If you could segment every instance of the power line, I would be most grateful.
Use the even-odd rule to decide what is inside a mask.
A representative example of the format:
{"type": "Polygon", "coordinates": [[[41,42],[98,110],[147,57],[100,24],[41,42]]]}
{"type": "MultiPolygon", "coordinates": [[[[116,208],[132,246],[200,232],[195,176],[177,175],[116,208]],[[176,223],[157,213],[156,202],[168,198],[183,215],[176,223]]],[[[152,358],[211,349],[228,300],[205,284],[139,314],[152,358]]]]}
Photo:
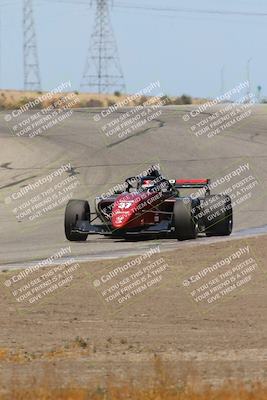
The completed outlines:
{"type": "Polygon", "coordinates": [[[253,12],[233,11],[221,10],[199,9],[181,8],[159,7],[152,6],[136,5],[129,5],[121,3],[117,3],[113,6],[119,8],[138,9],[150,11],[165,12],[183,13],[206,14],[231,15],[246,16],[250,16],[265,17],[267,16],[267,12],[253,12]]]}
{"type": "MultiPolygon", "coordinates": [[[[267,17],[267,12],[250,12],[235,10],[231,11],[229,10],[207,9],[195,9],[180,7],[181,8],[169,7],[158,7],[146,5],[130,4],[126,4],[118,2],[114,2],[114,8],[120,8],[142,10],[160,12],[184,13],[201,14],[219,15],[238,16],[251,17],[249,16],[256,17],[267,17]]],[[[90,5],[90,1],[86,1],[78,0],[77,1],[71,0],[42,0],[48,2],[67,4],[72,5],[78,4],[81,5],[90,5]]]]}
{"type": "MultiPolygon", "coordinates": [[[[209,14],[213,15],[215,14],[219,15],[240,16],[251,17],[249,16],[260,17],[267,17],[267,12],[248,12],[236,10],[230,11],[231,10],[201,9],[180,8],[170,7],[159,7],[134,4],[127,4],[116,2],[112,5],[116,8],[121,8],[151,11],[162,12],[186,13],[201,14],[209,14]]],[[[92,0],[46,0],[38,0],[47,3],[55,3],[73,5],[85,5],[90,6],[92,0]]],[[[20,0],[12,0],[2,3],[0,1],[0,8],[2,7],[19,4],[20,0]]]]}
{"type": "Polygon", "coordinates": [[[46,3],[57,3],[61,4],[76,5],[85,5],[90,6],[92,0],[85,1],[79,0],[75,1],[75,0],[44,0],[40,0],[46,3]]]}
{"type": "Polygon", "coordinates": [[[0,1],[0,8],[3,7],[9,6],[16,5],[21,2],[19,1],[21,0],[13,0],[15,1],[10,1],[6,3],[1,3],[0,1]]]}

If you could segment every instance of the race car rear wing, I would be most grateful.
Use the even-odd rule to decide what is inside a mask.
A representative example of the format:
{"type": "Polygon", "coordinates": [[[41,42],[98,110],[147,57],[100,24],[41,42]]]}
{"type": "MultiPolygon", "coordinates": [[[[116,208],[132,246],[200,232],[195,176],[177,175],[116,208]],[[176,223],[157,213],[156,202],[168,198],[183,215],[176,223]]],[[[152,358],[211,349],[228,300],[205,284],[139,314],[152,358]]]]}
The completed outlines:
{"type": "Polygon", "coordinates": [[[210,179],[177,179],[175,180],[170,180],[169,182],[173,185],[174,185],[176,189],[186,189],[190,188],[193,189],[206,188],[207,193],[211,192],[210,191],[209,187],[210,179]]]}

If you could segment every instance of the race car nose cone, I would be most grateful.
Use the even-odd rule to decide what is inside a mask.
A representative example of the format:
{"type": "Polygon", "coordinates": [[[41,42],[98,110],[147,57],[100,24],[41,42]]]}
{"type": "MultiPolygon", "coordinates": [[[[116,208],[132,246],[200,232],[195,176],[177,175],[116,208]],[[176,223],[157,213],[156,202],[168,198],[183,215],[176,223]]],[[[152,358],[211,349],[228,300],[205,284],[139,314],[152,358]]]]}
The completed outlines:
{"type": "Polygon", "coordinates": [[[121,194],[114,203],[112,214],[112,223],[113,227],[118,228],[122,228],[131,222],[131,227],[136,227],[140,225],[139,218],[142,213],[148,211],[155,203],[159,202],[159,194],[157,193],[142,192],[140,193],[137,192],[133,193],[121,194]]]}
{"type": "Polygon", "coordinates": [[[118,197],[114,203],[112,214],[112,225],[116,228],[121,228],[127,224],[130,220],[130,219],[134,217],[135,211],[135,204],[138,203],[138,202],[135,195],[134,197],[133,194],[123,194],[118,197]]]}
{"type": "Polygon", "coordinates": [[[114,227],[118,228],[123,226],[124,224],[128,222],[128,220],[127,215],[116,215],[112,221],[114,227]]]}

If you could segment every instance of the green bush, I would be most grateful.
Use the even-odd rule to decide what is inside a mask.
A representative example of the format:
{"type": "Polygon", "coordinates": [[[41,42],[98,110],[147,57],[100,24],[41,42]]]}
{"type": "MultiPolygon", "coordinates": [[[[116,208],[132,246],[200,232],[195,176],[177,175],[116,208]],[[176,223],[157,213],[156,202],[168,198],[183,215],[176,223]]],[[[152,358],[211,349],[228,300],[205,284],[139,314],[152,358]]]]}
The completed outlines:
{"type": "Polygon", "coordinates": [[[192,100],[191,96],[190,96],[183,94],[181,97],[182,104],[192,104],[192,100]]]}

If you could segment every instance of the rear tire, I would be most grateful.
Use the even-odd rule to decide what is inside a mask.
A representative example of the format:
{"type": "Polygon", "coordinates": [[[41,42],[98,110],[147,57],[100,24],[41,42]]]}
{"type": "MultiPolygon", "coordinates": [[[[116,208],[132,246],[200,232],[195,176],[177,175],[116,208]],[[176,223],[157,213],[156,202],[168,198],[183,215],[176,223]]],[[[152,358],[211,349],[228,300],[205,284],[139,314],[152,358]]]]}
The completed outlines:
{"type": "Polygon", "coordinates": [[[86,233],[76,233],[71,232],[74,226],[76,225],[77,221],[88,220],[90,221],[90,209],[88,201],[78,200],[70,200],[67,204],[65,212],[65,234],[66,238],[70,241],[86,241],[88,234],[86,233]]]}
{"type": "Polygon", "coordinates": [[[232,233],[233,223],[233,212],[231,202],[231,198],[226,195],[210,195],[206,197],[202,209],[205,215],[204,220],[205,232],[207,237],[216,236],[228,236],[232,233]]]}
{"type": "Polygon", "coordinates": [[[183,199],[177,199],[174,205],[173,214],[176,238],[181,241],[184,240],[195,239],[197,235],[197,228],[196,224],[194,220],[193,212],[194,206],[192,199],[188,198],[183,199]]]}

